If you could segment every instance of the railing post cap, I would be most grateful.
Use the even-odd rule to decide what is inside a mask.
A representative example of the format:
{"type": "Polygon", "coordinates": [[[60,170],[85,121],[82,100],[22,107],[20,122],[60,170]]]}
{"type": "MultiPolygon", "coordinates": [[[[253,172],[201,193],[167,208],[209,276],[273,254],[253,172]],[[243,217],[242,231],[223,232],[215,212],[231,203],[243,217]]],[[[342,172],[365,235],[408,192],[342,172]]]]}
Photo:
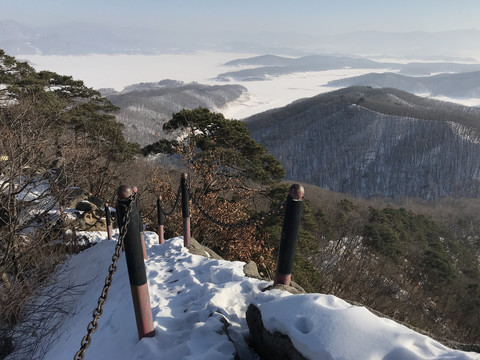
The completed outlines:
{"type": "Polygon", "coordinates": [[[134,192],[131,186],[127,185],[121,185],[117,190],[117,194],[118,198],[123,200],[127,199],[132,196],[133,192],[134,192]]]}
{"type": "Polygon", "coordinates": [[[290,186],[289,192],[289,196],[293,199],[299,201],[303,200],[304,195],[305,191],[303,186],[299,184],[294,184],[290,186]]]}

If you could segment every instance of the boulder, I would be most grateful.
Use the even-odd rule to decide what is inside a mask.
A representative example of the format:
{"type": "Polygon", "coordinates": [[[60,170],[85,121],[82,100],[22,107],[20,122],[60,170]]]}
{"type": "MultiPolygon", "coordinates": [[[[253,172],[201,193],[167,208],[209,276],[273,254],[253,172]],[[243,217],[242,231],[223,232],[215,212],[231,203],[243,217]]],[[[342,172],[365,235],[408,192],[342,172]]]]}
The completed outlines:
{"type": "Polygon", "coordinates": [[[280,284],[273,285],[273,284],[263,289],[262,291],[266,291],[274,289],[278,289],[281,290],[286,291],[292,294],[306,294],[306,291],[299,285],[292,281],[290,285],[286,285],[280,284]]]}
{"type": "Polygon", "coordinates": [[[249,277],[258,279],[262,279],[261,275],[260,275],[256,264],[254,261],[250,261],[250,262],[244,265],[243,270],[245,275],[249,277]]]}
{"type": "Polygon", "coordinates": [[[84,202],[88,202],[94,205],[99,209],[104,209],[105,202],[97,196],[93,195],[87,191],[83,189],[79,188],[71,188],[71,190],[67,196],[67,201],[65,205],[69,208],[76,208],[77,204],[84,202]]]}
{"type": "Polygon", "coordinates": [[[66,206],[68,208],[73,208],[79,212],[75,212],[76,218],[73,219],[69,218],[65,220],[65,224],[69,227],[73,227],[78,231],[107,231],[105,215],[103,210],[104,204],[101,199],[80,188],[71,188],[71,190],[67,197],[66,206]]]}
{"type": "Polygon", "coordinates": [[[79,211],[89,212],[95,210],[99,209],[93,204],[86,200],[82,200],[75,205],[75,209],[79,211]]]}
{"type": "Polygon", "coordinates": [[[193,238],[190,238],[190,246],[189,251],[191,254],[203,256],[207,258],[209,258],[219,260],[224,260],[221,256],[217,254],[212,250],[205,246],[200,244],[200,243],[193,238]]]}
{"type": "Polygon", "coordinates": [[[74,227],[78,231],[107,231],[106,222],[106,218],[99,216],[93,212],[85,212],[81,213],[78,213],[78,217],[75,219],[69,219],[65,220],[66,227],[74,227]]]}
{"type": "Polygon", "coordinates": [[[70,191],[66,197],[66,201],[65,206],[68,208],[76,208],[77,204],[83,201],[88,199],[88,198],[91,194],[85,190],[84,190],[80,188],[71,188],[70,191]]]}

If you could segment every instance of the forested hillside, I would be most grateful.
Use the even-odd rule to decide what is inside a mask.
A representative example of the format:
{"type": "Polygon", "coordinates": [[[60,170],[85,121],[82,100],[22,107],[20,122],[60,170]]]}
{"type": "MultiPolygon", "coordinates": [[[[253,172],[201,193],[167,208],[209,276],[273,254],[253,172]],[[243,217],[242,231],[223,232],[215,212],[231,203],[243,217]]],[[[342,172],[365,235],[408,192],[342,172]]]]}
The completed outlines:
{"type": "Polygon", "coordinates": [[[442,338],[463,342],[480,343],[480,328],[478,324],[478,310],[480,295],[479,251],[480,209],[480,199],[452,199],[448,198],[433,202],[416,199],[404,199],[400,201],[389,201],[385,199],[358,199],[329,191],[304,183],[307,203],[304,209],[299,249],[297,254],[295,280],[322,293],[331,293],[346,299],[359,302],[389,316],[425,330],[442,338]],[[311,260],[318,272],[317,278],[305,276],[311,271],[305,259],[311,260]]]}
{"type": "Polygon", "coordinates": [[[429,94],[432,96],[445,96],[453,98],[476,98],[480,97],[480,71],[473,71],[475,72],[457,73],[453,74],[449,73],[443,73],[438,75],[418,77],[407,76],[395,73],[372,73],[364,75],[337,80],[329,82],[330,86],[340,87],[353,86],[363,86],[384,87],[393,88],[417,94],[429,94]]]}
{"type": "Polygon", "coordinates": [[[159,140],[163,124],[175,113],[183,109],[191,109],[205,107],[215,111],[219,111],[230,102],[235,100],[247,90],[241,85],[228,85],[208,86],[195,83],[185,84],[179,81],[169,80],[164,80],[157,83],[145,83],[128,86],[121,92],[117,92],[110,89],[102,89],[101,92],[114,104],[118,106],[120,110],[116,117],[119,122],[125,125],[124,133],[127,139],[146,146],[159,140]]]}
{"type": "Polygon", "coordinates": [[[286,171],[286,178],[303,181],[336,191],[362,197],[418,197],[426,199],[436,199],[447,196],[468,197],[480,197],[480,110],[474,108],[422,98],[394,89],[374,89],[367,87],[352,87],[296,102],[286,107],[270,111],[250,117],[246,121],[253,138],[268,148],[270,152],[280,160],[286,171]]]}
{"type": "MultiPolygon", "coordinates": [[[[126,142],[122,134],[123,125],[115,121],[116,106],[80,81],[50,72],[39,72],[0,51],[0,137],[0,184],[2,201],[0,206],[0,344],[11,344],[12,338],[31,339],[32,328],[44,326],[54,306],[67,312],[62,304],[54,301],[34,310],[37,321],[25,330],[16,326],[31,316],[32,309],[24,306],[47,283],[54,268],[70,253],[82,250],[85,245],[75,232],[102,226],[103,205],[112,199],[119,184],[134,184],[139,188],[146,227],[153,231],[156,223],[155,203],[159,195],[171,214],[165,227],[166,237],[181,233],[182,213],[175,206],[180,172],[168,171],[142,158],[138,144],[126,142]],[[73,194],[79,192],[86,195],[80,199],[73,194]],[[91,203],[91,210],[86,210],[84,202],[91,203]]],[[[306,198],[292,278],[308,291],[333,294],[369,307],[443,338],[472,343],[479,343],[478,310],[480,302],[479,245],[479,199],[444,199],[434,202],[407,199],[400,205],[390,199],[362,200],[305,184],[306,198]]],[[[350,169],[375,171],[356,166],[354,154],[372,150],[366,166],[373,166],[377,158],[384,159],[379,177],[371,176],[371,183],[379,185],[386,178],[398,189],[414,189],[424,176],[456,176],[478,190],[478,164],[478,113],[475,109],[434,102],[390,89],[353,88],[294,103],[288,107],[260,115],[250,128],[281,141],[288,151],[287,171],[296,161],[312,176],[322,172],[311,168],[321,163],[313,158],[320,140],[329,144],[332,149],[323,153],[338,155],[328,164],[344,166],[328,173],[332,178],[345,172],[355,181],[350,169]],[[391,179],[388,169],[400,177],[403,170],[410,178],[391,179]],[[447,162],[448,156],[455,158],[462,170],[447,162]],[[413,167],[420,164],[431,171],[423,174],[413,167]],[[386,168],[386,159],[401,169],[386,168]],[[449,154],[444,155],[442,146],[449,145],[449,154]],[[429,161],[435,162],[437,169],[428,167],[429,161]],[[290,139],[298,140],[291,149],[290,139]]],[[[280,181],[285,176],[282,166],[263,146],[251,139],[244,122],[230,120],[205,108],[176,112],[161,128],[167,132],[181,131],[185,136],[182,141],[163,141],[143,148],[143,153],[164,152],[182,157],[188,173],[191,200],[192,236],[229,260],[256,261],[262,276],[271,280],[282,230],[283,207],[289,187],[280,181]]],[[[139,99],[143,90],[157,91],[158,84],[144,84],[137,87],[139,99]]],[[[448,188],[448,181],[436,187],[427,184],[428,195],[448,188]]],[[[76,290],[56,287],[52,297],[76,290]]]]}

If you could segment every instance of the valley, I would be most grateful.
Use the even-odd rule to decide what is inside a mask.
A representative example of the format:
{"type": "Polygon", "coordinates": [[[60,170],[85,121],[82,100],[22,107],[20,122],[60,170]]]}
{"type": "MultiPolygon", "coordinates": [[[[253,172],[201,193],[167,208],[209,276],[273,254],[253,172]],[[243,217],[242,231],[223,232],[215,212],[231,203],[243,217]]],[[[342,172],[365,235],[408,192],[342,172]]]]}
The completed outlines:
{"type": "Polygon", "coordinates": [[[480,132],[480,110],[418,97],[393,89],[374,89],[367,87],[351,87],[296,102],[286,107],[269,111],[246,119],[252,137],[267,148],[285,167],[287,179],[294,179],[314,184],[332,190],[364,198],[377,197],[416,197],[433,200],[448,196],[455,197],[480,197],[480,132]]]}
{"type": "MultiPolygon", "coordinates": [[[[228,118],[241,119],[275,108],[285,106],[297,100],[336,90],[346,86],[340,83],[336,85],[335,81],[339,81],[369,74],[373,72],[381,74],[391,72],[390,67],[362,68],[356,58],[340,67],[320,70],[311,67],[285,71],[274,76],[269,74],[262,78],[246,81],[231,79],[227,82],[217,80],[219,75],[227,72],[249,71],[253,68],[258,69],[261,64],[254,60],[260,57],[254,53],[200,51],[184,54],[140,55],[110,55],[98,54],[69,56],[55,55],[19,55],[19,60],[28,61],[36,70],[48,70],[71,76],[76,79],[82,79],[86,85],[95,89],[112,89],[119,93],[129,86],[144,83],[157,83],[164,80],[171,80],[212,86],[219,85],[241,85],[247,89],[243,96],[227,103],[223,107],[211,109],[220,112],[228,118]]],[[[420,67],[423,74],[429,71],[438,72],[439,62],[399,59],[378,60],[378,64],[394,64],[397,68],[410,69],[420,67]]],[[[480,106],[480,98],[465,96],[449,96],[441,94],[431,94],[422,87],[417,95],[427,96],[468,106],[480,106]]],[[[302,57],[280,57],[267,57],[268,62],[262,62],[271,68],[278,63],[278,59],[298,59],[302,57]]],[[[477,66],[472,60],[468,64],[458,62],[455,71],[471,71],[472,66],[477,66]]],[[[398,82],[389,82],[387,87],[400,87],[398,82]]],[[[450,65],[446,70],[451,70],[454,65],[450,65]]],[[[167,112],[164,116],[171,116],[167,112]]]]}
{"type": "MultiPolygon", "coordinates": [[[[245,2],[158,2],[121,4],[64,2],[49,6],[35,2],[23,7],[7,0],[0,21],[0,295],[0,359],[34,359],[29,343],[38,354],[54,349],[55,356],[71,355],[85,329],[76,315],[89,309],[104,262],[109,211],[118,225],[137,224],[153,245],[161,231],[185,256],[189,233],[208,252],[240,266],[257,267],[255,277],[266,283],[275,279],[291,203],[302,210],[292,254],[291,279],[306,292],[346,300],[348,309],[358,306],[408,327],[455,350],[472,351],[471,358],[477,358],[480,347],[480,57],[477,4],[401,2],[349,2],[348,7],[331,2],[245,2]],[[114,208],[123,203],[115,189],[121,184],[131,185],[139,216],[120,219],[114,208]],[[304,199],[292,201],[291,184],[304,185],[304,199]],[[70,262],[78,262],[72,273],[56,271],[70,262]],[[57,310],[60,315],[58,324],[48,321],[57,310]],[[67,285],[54,282],[58,275],[64,276],[67,285]],[[83,272],[92,274],[92,281],[82,277],[83,272]]],[[[183,350],[167,339],[191,327],[203,333],[208,326],[216,336],[223,335],[249,352],[255,335],[236,326],[231,316],[244,322],[245,309],[232,309],[231,303],[240,297],[230,291],[222,295],[216,290],[234,278],[220,276],[219,267],[186,269],[178,258],[155,268],[174,249],[154,244],[144,265],[151,266],[148,288],[163,283],[169,293],[150,292],[157,335],[137,343],[127,327],[119,332],[130,303],[110,300],[90,356],[105,359],[102,337],[115,346],[119,358],[196,357],[212,357],[199,346],[197,334],[183,350]],[[207,275],[197,284],[209,302],[219,295],[228,307],[214,306],[209,310],[196,299],[185,297],[193,288],[174,279],[185,271],[207,275]],[[221,318],[217,328],[206,325],[216,317],[221,318]],[[183,306],[164,302],[171,296],[183,306]],[[215,278],[221,281],[218,285],[204,281],[215,278]],[[131,339],[120,345],[118,336],[131,339]]],[[[326,357],[330,346],[356,354],[359,345],[344,340],[332,343],[332,334],[349,320],[328,323],[299,317],[298,308],[291,313],[296,332],[316,342],[326,340],[326,357]]],[[[416,340],[388,354],[394,360],[429,357],[416,340]]],[[[371,335],[374,324],[361,320],[357,340],[367,336],[380,347],[386,345],[382,336],[371,335]]],[[[113,285],[129,292],[123,266],[113,285]]],[[[252,287],[243,281],[239,288],[251,293],[252,287]]],[[[120,253],[122,228],[115,251],[120,253]]],[[[217,352],[213,358],[234,358],[217,352]]],[[[255,292],[272,296],[255,285],[255,292]]],[[[236,359],[256,358],[238,353],[236,359]]],[[[278,324],[279,314],[268,317],[278,324]]]]}

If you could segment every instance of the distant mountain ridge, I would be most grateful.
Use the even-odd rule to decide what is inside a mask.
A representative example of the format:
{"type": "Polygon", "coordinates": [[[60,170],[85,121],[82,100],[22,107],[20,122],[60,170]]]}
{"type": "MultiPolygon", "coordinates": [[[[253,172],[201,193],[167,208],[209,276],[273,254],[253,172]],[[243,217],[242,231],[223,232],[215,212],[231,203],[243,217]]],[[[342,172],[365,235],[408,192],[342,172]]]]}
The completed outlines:
{"type": "Polygon", "coordinates": [[[471,40],[480,38],[480,30],[465,30],[431,33],[422,32],[392,33],[376,31],[354,32],[332,35],[321,35],[269,32],[253,33],[240,29],[213,32],[205,32],[198,28],[183,32],[174,32],[160,25],[155,28],[116,27],[100,23],[82,23],[78,22],[62,23],[60,18],[57,23],[48,26],[36,27],[18,23],[4,18],[0,23],[0,48],[13,56],[32,54],[56,55],[117,54],[147,54],[180,53],[202,50],[207,50],[262,54],[267,53],[291,54],[296,56],[317,53],[371,55],[393,58],[432,59],[474,59],[480,57],[480,49],[476,42],[471,40]]]}
{"type": "Polygon", "coordinates": [[[311,98],[297,101],[288,106],[252,116],[246,120],[252,137],[267,148],[285,167],[287,179],[307,182],[327,189],[362,197],[418,197],[426,199],[436,199],[447,196],[468,197],[480,197],[480,109],[418,97],[395,89],[374,89],[366,87],[351,87],[311,98]]]}
{"type": "Polygon", "coordinates": [[[200,107],[206,107],[213,111],[219,111],[230,102],[236,100],[245,92],[246,88],[240,85],[221,85],[211,86],[194,83],[186,84],[180,81],[170,80],[164,80],[156,83],[144,83],[127,86],[122,92],[117,92],[111,89],[103,89],[99,91],[115,105],[121,108],[120,112],[116,115],[117,120],[125,125],[124,132],[127,140],[137,142],[144,146],[158,141],[162,133],[162,126],[175,113],[183,109],[192,109],[200,107]]]}
{"type": "MultiPolygon", "coordinates": [[[[336,87],[359,86],[387,87],[394,88],[408,92],[415,93],[428,93],[432,96],[445,96],[453,98],[480,98],[480,71],[454,74],[442,74],[425,77],[411,77],[402,75],[395,73],[373,73],[331,81],[327,85],[336,87]]],[[[475,66],[480,69],[480,65],[475,66]]]]}
{"type": "MultiPolygon", "coordinates": [[[[446,72],[454,72],[458,73],[467,72],[480,71],[480,64],[476,64],[444,62],[426,62],[422,63],[414,62],[405,64],[394,62],[379,62],[362,57],[354,56],[324,55],[319,54],[297,57],[285,57],[273,55],[264,55],[247,58],[233,60],[223,64],[226,66],[248,67],[240,70],[230,71],[219,74],[215,79],[219,81],[229,81],[232,79],[237,81],[266,80],[273,76],[277,76],[301,72],[323,71],[341,69],[387,69],[398,72],[405,75],[430,75],[431,73],[446,72]]],[[[339,79],[338,84],[344,86],[355,85],[357,84],[341,83],[339,79]]],[[[362,83],[361,85],[371,85],[362,83]]],[[[333,86],[338,83],[332,83],[333,86]]]]}
{"type": "Polygon", "coordinates": [[[452,73],[471,72],[480,71],[480,63],[476,62],[472,63],[454,62],[435,62],[411,62],[403,65],[399,73],[403,75],[418,76],[426,76],[434,74],[443,73],[452,73]]]}
{"type": "Polygon", "coordinates": [[[27,55],[31,54],[54,55],[76,55],[99,54],[128,54],[139,53],[150,54],[155,53],[159,48],[171,46],[166,42],[159,41],[151,38],[149,32],[144,29],[113,28],[102,24],[76,22],[65,24],[56,24],[46,27],[38,27],[28,26],[9,20],[0,20],[0,48],[12,55],[27,55]]]}
{"type": "Polygon", "coordinates": [[[400,69],[402,64],[378,62],[364,58],[350,56],[316,55],[311,55],[294,58],[290,58],[270,55],[265,55],[244,59],[239,59],[228,62],[224,65],[230,66],[251,65],[257,65],[257,67],[222,73],[217,76],[216,80],[221,81],[228,81],[232,79],[239,81],[260,80],[266,80],[270,76],[276,76],[299,72],[322,71],[347,68],[378,69],[400,69]]]}

